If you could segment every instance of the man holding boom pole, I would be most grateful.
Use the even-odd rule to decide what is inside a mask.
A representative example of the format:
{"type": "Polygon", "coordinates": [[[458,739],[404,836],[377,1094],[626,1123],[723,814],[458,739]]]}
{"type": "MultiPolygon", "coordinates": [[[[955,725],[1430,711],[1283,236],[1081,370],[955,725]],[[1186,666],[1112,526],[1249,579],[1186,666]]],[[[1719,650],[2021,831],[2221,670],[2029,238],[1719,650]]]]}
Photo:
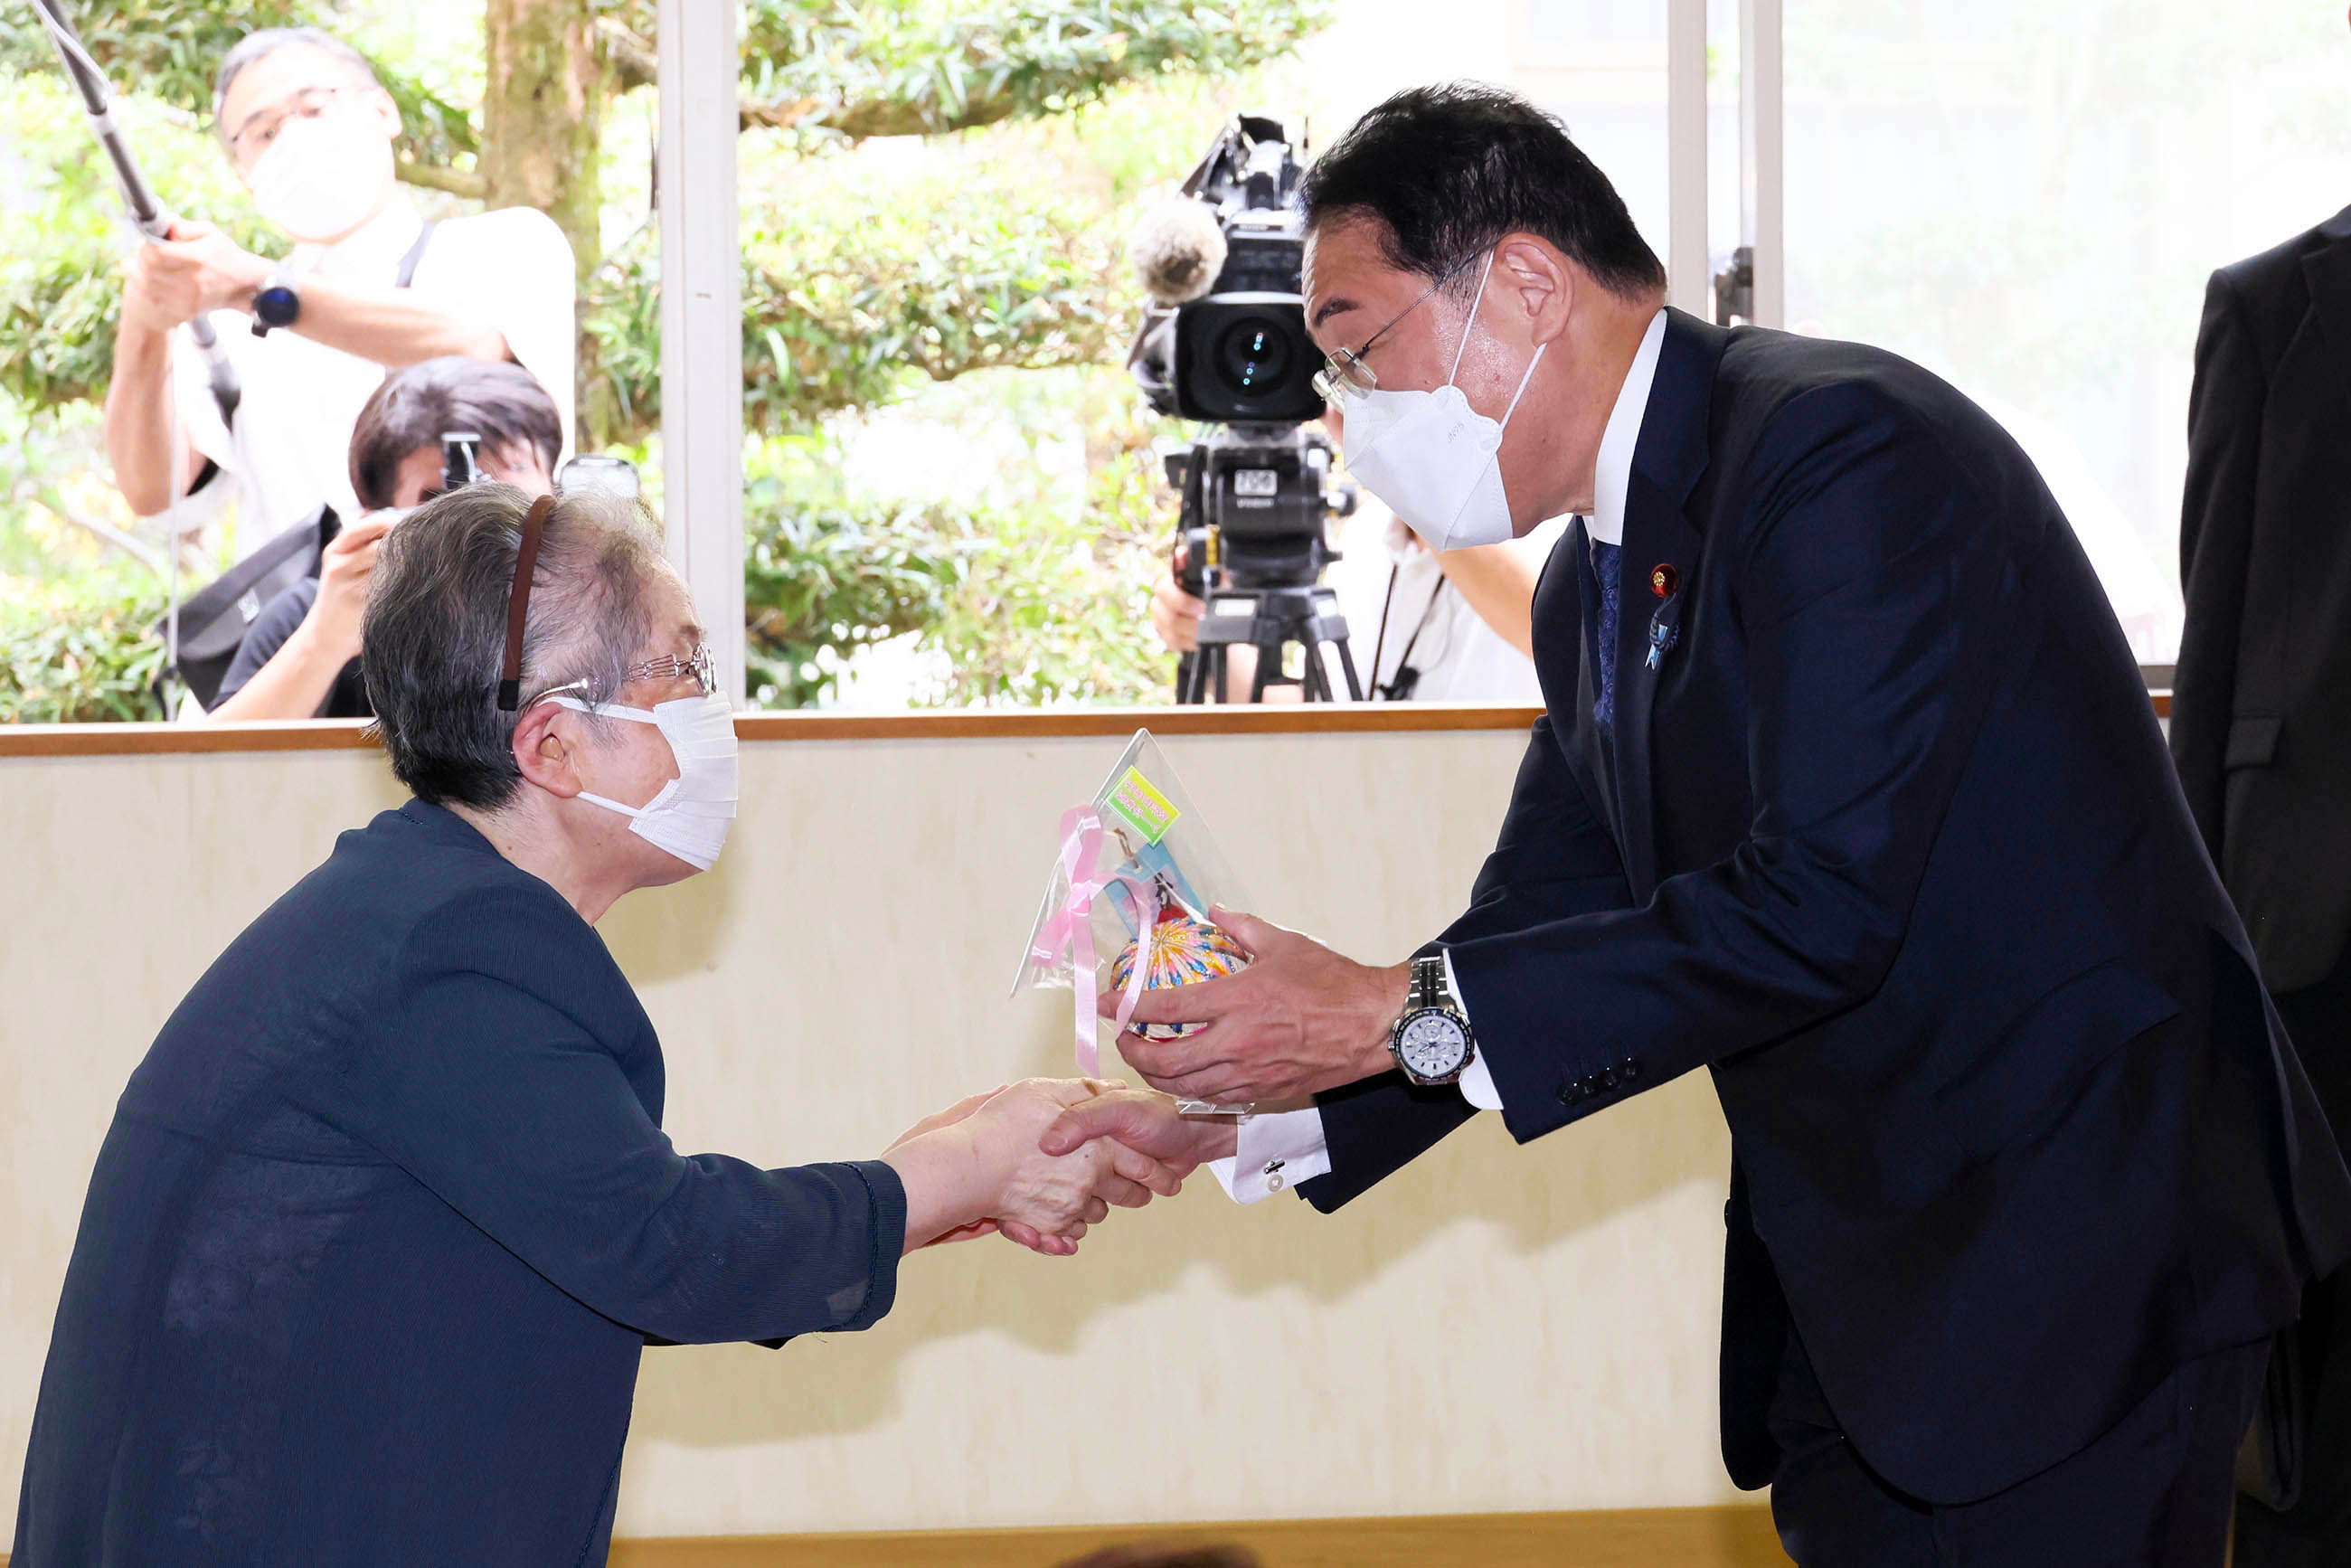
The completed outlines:
{"type": "Polygon", "coordinates": [[[395,180],[392,144],[401,128],[396,107],[359,52],[316,28],[276,28],[250,34],[223,59],[214,93],[214,124],[236,172],[263,214],[295,243],[282,262],[248,252],[210,224],[179,218],[162,240],[140,246],[129,261],[104,430],[119,487],[136,513],[152,516],[190,492],[236,487],[241,546],[248,551],[328,506],[347,519],[359,514],[343,465],[357,413],[388,371],[450,354],[522,363],[557,399],[569,447],[573,380],[573,257],[560,229],[536,209],[516,208],[427,224],[395,180]],[[231,427],[208,387],[204,360],[174,339],[199,319],[211,322],[244,390],[231,427]]]}

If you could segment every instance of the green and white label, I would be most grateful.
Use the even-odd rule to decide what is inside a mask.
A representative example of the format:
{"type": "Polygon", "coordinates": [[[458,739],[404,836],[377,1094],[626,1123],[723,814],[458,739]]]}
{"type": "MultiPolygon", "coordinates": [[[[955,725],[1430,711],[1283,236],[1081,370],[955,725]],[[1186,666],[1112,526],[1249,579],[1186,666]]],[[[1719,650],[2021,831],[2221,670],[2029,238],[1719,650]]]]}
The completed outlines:
{"type": "Polygon", "coordinates": [[[1108,794],[1105,804],[1144,836],[1145,841],[1155,845],[1172,827],[1180,814],[1176,807],[1144,778],[1138,768],[1130,768],[1108,794]]]}

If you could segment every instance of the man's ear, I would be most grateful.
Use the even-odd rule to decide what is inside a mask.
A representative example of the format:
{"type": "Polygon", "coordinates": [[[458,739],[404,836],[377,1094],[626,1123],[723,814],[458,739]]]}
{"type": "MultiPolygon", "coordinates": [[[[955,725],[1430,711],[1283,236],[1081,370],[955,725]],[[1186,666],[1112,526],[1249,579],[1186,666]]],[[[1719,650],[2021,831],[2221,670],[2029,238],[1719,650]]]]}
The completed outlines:
{"type": "Polygon", "coordinates": [[[1525,319],[1531,340],[1537,345],[1549,343],[1564,334],[1575,303],[1580,273],[1554,246],[1534,235],[1516,233],[1505,236],[1498,245],[1488,292],[1513,299],[1525,319]]]}
{"type": "Polygon", "coordinates": [[[525,781],[563,800],[577,797],[584,786],[572,763],[582,739],[575,713],[550,702],[538,704],[519,716],[512,740],[512,754],[525,781]]]}
{"type": "Polygon", "coordinates": [[[373,89],[371,101],[379,120],[384,123],[389,134],[396,139],[403,129],[397,102],[387,90],[379,86],[373,89]]]}

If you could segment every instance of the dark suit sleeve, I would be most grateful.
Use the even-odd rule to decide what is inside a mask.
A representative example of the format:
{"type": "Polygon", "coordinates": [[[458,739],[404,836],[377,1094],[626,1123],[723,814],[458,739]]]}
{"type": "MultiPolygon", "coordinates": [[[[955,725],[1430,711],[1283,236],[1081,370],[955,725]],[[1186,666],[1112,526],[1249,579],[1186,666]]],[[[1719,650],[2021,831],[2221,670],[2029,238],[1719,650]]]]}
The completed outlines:
{"type": "Polygon", "coordinates": [[[2184,790],[2212,859],[2220,862],[2226,749],[2234,707],[2238,655],[2253,533],[2254,496],[2267,383],[2238,292],[2223,272],[2210,278],[2196,349],[2179,554],[2186,612],[2175,689],[2169,741],[2184,790]]]}
{"type": "MultiPolygon", "coordinates": [[[[720,1155],[681,1155],[647,1113],[610,1048],[585,1021],[465,961],[466,950],[506,946],[546,925],[545,908],[497,894],[442,915],[413,943],[401,995],[333,1091],[329,1113],[566,1292],[607,1317],[664,1341],[707,1343],[868,1327],[890,1310],[905,1222],[904,1191],[893,1170],[878,1161],[765,1170],[720,1155]]],[[[538,956],[545,974],[561,975],[572,960],[558,943],[538,956]]]]}
{"type": "Polygon", "coordinates": [[[247,631],[218,689],[215,706],[238,693],[283,646],[306,618],[316,599],[317,579],[307,579],[283,591],[264,605],[247,631]]]}
{"type": "Polygon", "coordinates": [[[1454,968],[1515,1136],[1523,1141],[1710,1061],[1769,1044],[1870,997],[1899,952],[1924,865],[1996,685],[1997,654],[2015,610],[2019,563],[2014,512],[2046,503],[2022,456],[1988,473],[1956,457],[1939,430],[1865,382],[1844,382],[1803,394],[1772,417],[1747,465],[1731,592],[1745,633],[1750,829],[1727,859],[1662,881],[1646,907],[1563,917],[1453,943],[1454,968]]]}
{"type": "MultiPolygon", "coordinates": [[[[1629,894],[1618,851],[1585,799],[1560,748],[1551,717],[1536,721],[1497,843],[1472,887],[1470,908],[1438,938],[1440,945],[1521,929],[1576,915],[1627,905],[1629,894]]],[[[1301,1194],[1322,1212],[1335,1209],[1415,1158],[1477,1114],[1456,1087],[1416,1088],[1395,1071],[1317,1096],[1332,1166],[1329,1173],[1301,1185],[1301,1194]]]]}

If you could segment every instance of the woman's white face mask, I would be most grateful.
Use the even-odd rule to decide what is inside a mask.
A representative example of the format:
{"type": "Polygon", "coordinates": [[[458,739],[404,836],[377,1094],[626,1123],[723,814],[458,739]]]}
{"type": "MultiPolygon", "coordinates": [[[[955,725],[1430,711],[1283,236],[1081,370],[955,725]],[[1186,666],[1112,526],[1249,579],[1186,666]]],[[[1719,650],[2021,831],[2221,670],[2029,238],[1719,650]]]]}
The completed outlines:
{"type": "Polygon", "coordinates": [[[642,806],[634,806],[582,790],[578,799],[632,818],[632,831],[671,855],[704,872],[711,869],[725,845],[738,802],[737,749],[731,706],[721,694],[662,702],[650,710],[612,705],[593,707],[570,695],[551,695],[545,700],[576,711],[656,726],[672,750],[679,773],[642,806]]]}
{"type": "Polygon", "coordinates": [[[1475,412],[1456,382],[1494,258],[1489,252],[1446,385],[1432,392],[1373,390],[1350,395],[1343,406],[1344,459],[1349,475],[1377,497],[1437,551],[1503,542],[1514,535],[1498,458],[1506,427],[1548,345],[1539,345],[1500,422],[1475,412]]]}

